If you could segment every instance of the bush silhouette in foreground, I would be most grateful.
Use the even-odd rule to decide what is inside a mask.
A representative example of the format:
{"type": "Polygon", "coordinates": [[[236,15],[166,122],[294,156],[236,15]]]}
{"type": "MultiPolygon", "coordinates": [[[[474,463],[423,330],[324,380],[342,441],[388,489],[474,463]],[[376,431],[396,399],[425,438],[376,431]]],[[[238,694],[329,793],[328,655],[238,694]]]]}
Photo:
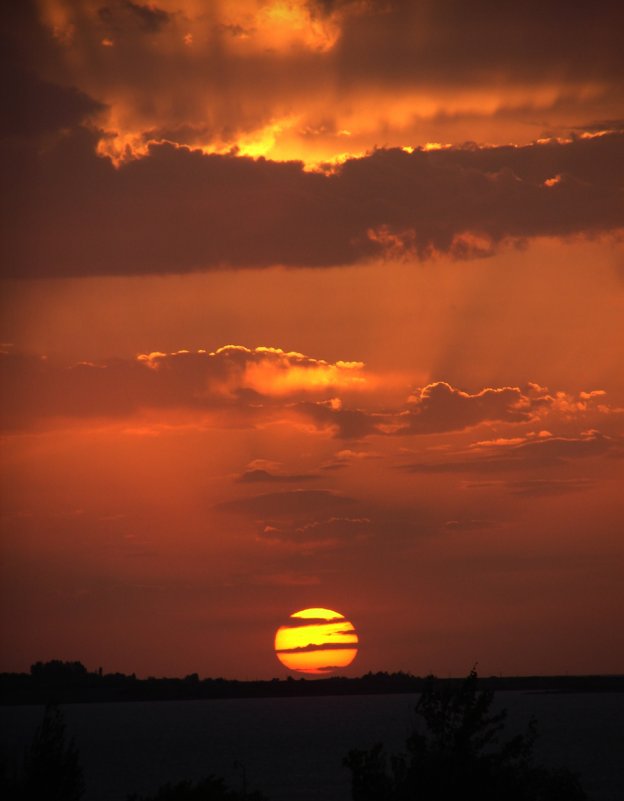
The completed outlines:
{"type": "Polygon", "coordinates": [[[147,796],[132,795],[128,797],[127,801],[269,801],[264,795],[256,791],[250,793],[244,792],[240,793],[227,788],[223,780],[213,776],[209,776],[196,783],[184,781],[175,785],[167,784],[158,789],[155,795],[147,796]]]}
{"type": "Polygon", "coordinates": [[[478,801],[586,801],[587,797],[574,774],[564,769],[555,771],[533,764],[533,751],[536,734],[535,720],[531,721],[526,732],[501,742],[507,711],[492,713],[493,692],[477,690],[477,675],[474,669],[459,686],[430,677],[416,706],[416,713],[424,723],[424,732],[419,725],[406,741],[406,753],[388,758],[381,743],[368,750],[352,750],[343,762],[352,772],[352,801],[478,801]]]}
{"type": "Polygon", "coordinates": [[[45,709],[43,719],[25,753],[21,774],[12,774],[6,771],[2,781],[4,798],[19,801],[81,801],[84,794],[84,782],[77,749],[72,741],[66,739],[64,718],[60,710],[54,704],[48,704],[45,709]]]}

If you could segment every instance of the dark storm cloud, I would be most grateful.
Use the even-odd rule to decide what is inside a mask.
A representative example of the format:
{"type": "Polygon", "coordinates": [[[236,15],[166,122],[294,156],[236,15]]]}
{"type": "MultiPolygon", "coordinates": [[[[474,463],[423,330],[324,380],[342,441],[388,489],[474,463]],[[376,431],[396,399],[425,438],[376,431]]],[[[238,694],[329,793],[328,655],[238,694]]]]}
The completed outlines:
{"type": "Polygon", "coordinates": [[[617,133],[562,143],[552,142],[522,147],[470,148],[408,153],[398,149],[380,150],[362,158],[349,160],[332,175],[306,172],[298,162],[281,163],[201,153],[164,144],[150,147],[150,155],[115,169],[107,159],[94,156],[97,135],[81,131],[42,152],[5,142],[2,160],[6,186],[2,227],[3,275],[10,277],[175,273],[229,267],[263,267],[275,264],[310,267],[349,264],[383,255],[427,257],[441,251],[461,258],[491,254],[498,243],[540,235],[553,236],[607,232],[624,224],[622,205],[624,135],[617,133]]]}

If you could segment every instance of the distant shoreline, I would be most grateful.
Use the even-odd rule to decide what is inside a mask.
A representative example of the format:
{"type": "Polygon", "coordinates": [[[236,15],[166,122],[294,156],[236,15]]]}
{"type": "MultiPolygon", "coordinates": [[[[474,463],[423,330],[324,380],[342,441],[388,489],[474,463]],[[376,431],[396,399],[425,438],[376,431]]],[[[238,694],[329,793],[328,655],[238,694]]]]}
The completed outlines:
{"type": "MultiPolygon", "coordinates": [[[[360,677],[294,678],[244,681],[219,678],[201,678],[195,673],[182,678],[138,678],[133,674],[90,672],[79,662],[53,662],[33,664],[30,673],[0,673],[0,706],[54,703],[60,704],[252,698],[279,698],[420,693],[427,678],[404,673],[369,673],[360,677]]],[[[566,676],[492,676],[478,678],[479,688],[494,691],[518,691],[549,694],[611,692],[624,692],[624,675],[596,675],[566,676]]],[[[462,678],[447,678],[440,681],[452,683],[461,682],[462,678]]]]}

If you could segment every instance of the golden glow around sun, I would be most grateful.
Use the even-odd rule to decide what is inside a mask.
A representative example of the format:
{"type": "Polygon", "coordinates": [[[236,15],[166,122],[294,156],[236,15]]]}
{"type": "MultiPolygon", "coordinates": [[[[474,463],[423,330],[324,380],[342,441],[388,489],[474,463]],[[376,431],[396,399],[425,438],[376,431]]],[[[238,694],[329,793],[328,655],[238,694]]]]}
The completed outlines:
{"type": "Polygon", "coordinates": [[[327,674],[351,664],[357,654],[358,637],[353,624],[340,613],[324,608],[310,608],[293,613],[290,617],[289,622],[278,629],[275,638],[275,650],[277,658],[290,670],[317,675],[327,674]]]}

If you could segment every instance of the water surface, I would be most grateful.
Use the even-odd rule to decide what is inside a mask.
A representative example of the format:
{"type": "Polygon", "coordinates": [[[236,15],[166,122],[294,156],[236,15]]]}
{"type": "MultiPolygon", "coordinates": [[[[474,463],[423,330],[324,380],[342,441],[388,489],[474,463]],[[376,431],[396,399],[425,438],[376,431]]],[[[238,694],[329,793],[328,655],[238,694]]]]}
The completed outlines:
{"type": "MultiPolygon", "coordinates": [[[[68,728],[79,749],[87,783],[86,801],[124,801],[129,792],[151,793],[164,782],[200,778],[210,773],[222,776],[235,788],[261,789],[272,801],[350,801],[350,773],[340,765],[348,750],[383,741],[389,750],[400,751],[413,724],[416,695],[274,699],[236,699],[166,702],[82,704],[63,706],[68,728]]],[[[538,759],[549,765],[565,765],[580,773],[586,790],[595,801],[621,801],[624,797],[624,694],[610,693],[561,694],[535,694],[519,692],[498,692],[495,705],[509,710],[509,734],[523,729],[532,714],[538,719],[540,736],[536,748],[538,759]]],[[[0,707],[2,747],[16,758],[32,736],[42,716],[42,706],[0,707]]]]}

